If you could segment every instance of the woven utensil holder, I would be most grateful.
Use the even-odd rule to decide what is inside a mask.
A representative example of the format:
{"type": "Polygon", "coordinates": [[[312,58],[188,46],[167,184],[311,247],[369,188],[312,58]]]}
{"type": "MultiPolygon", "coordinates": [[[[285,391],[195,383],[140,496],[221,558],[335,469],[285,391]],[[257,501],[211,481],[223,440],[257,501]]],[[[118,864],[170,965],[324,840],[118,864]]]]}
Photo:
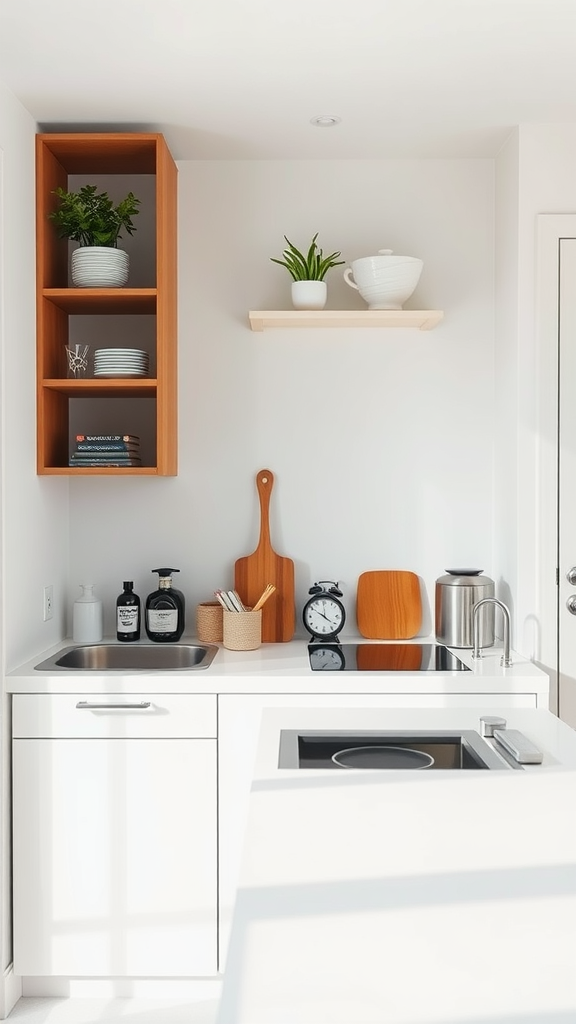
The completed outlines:
{"type": "Polygon", "coordinates": [[[196,618],[197,636],[199,640],[208,643],[221,643],[223,640],[223,607],[217,602],[205,602],[197,605],[196,612],[196,618]]]}
{"type": "Polygon", "coordinates": [[[261,629],[262,613],[261,609],[257,611],[248,610],[244,612],[229,612],[223,608],[223,641],[224,647],[230,650],[253,650],[261,646],[261,629]]]}

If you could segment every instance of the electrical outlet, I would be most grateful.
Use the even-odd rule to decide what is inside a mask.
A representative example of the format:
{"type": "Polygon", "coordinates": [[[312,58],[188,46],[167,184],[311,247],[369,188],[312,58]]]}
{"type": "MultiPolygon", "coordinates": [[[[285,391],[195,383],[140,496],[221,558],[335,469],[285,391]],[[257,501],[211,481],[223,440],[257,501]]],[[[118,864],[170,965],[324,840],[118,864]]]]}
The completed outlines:
{"type": "Polygon", "coordinates": [[[46,621],[53,618],[53,585],[44,586],[43,595],[43,620],[46,621]]]}

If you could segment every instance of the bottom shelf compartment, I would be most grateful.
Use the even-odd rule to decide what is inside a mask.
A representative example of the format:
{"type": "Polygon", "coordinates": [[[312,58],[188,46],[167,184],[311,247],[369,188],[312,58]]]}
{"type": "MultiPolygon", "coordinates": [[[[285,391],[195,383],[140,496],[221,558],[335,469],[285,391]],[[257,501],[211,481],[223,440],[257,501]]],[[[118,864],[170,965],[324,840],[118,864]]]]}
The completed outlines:
{"type": "MultiPolygon", "coordinates": [[[[157,397],[90,397],[74,398],[56,391],[45,389],[42,422],[39,426],[38,451],[38,473],[56,475],[170,475],[169,466],[159,464],[157,436],[157,397]],[[86,457],[97,465],[77,464],[69,465],[69,455],[77,449],[77,435],[99,438],[109,435],[133,435],[139,439],[137,455],[140,461],[137,465],[110,465],[105,455],[99,460],[86,452],[86,457]]],[[[93,443],[105,444],[104,440],[93,443]]]]}

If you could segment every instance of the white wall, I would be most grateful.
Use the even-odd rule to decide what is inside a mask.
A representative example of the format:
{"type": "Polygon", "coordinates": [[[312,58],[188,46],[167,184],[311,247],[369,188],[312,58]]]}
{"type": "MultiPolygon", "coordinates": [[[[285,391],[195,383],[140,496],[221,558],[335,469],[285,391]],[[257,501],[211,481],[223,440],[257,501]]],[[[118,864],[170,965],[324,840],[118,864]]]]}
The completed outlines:
{"type": "MultiPolygon", "coordinates": [[[[0,628],[1,668],[23,659],[26,650],[40,649],[55,631],[42,630],[40,583],[51,562],[57,560],[65,572],[67,553],[65,542],[68,496],[52,487],[43,488],[35,473],[35,332],[34,161],[34,137],[37,126],[26,111],[0,83],[0,385],[1,413],[0,432],[1,494],[2,504],[0,558],[1,579],[0,598],[1,611],[0,628]]],[[[10,792],[9,749],[10,716],[8,702],[3,693],[1,722],[2,774],[0,844],[2,866],[0,902],[2,925],[0,958],[3,971],[11,961],[10,914],[10,792]]],[[[0,991],[0,1016],[9,1007],[18,990],[8,980],[0,991]]]]}
{"type": "Polygon", "coordinates": [[[518,408],[519,402],[517,378],[519,360],[518,343],[518,227],[519,149],[518,132],[514,131],[495,161],[495,287],[496,305],[495,328],[495,375],[496,419],[494,425],[494,517],[495,559],[500,575],[497,581],[497,594],[510,608],[514,623],[513,642],[515,648],[520,650],[521,642],[517,630],[516,601],[520,554],[518,547],[518,408]]]}
{"type": "Polygon", "coordinates": [[[2,525],[5,665],[10,668],[53,643],[61,636],[62,596],[67,575],[68,539],[68,489],[66,481],[36,477],[35,332],[35,193],[34,144],[36,124],[14,97],[0,84],[0,146],[4,152],[3,192],[1,205],[2,275],[2,480],[3,484],[2,525]],[[42,591],[44,583],[53,583],[60,598],[52,622],[43,623],[42,591]]]}
{"type": "MultiPolygon", "coordinates": [[[[246,162],[185,162],[179,168],[179,293],[180,471],[176,479],[75,479],[70,483],[70,604],[89,576],[105,600],[107,627],[112,632],[114,603],[123,579],[133,579],[142,598],[156,585],[150,569],[166,563],[182,569],[178,582],[189,604],[188,623],[192,629],[194,604],[210,598],[215,587],[232,585],[234,560],[256,547],[259,516],[254,478],[260,468],[270,468],[277,476],[271,504],[272,542],[278,552],[295,559],[299,610],[315,578],[340,579],[352,621],[358,574],[373,568],[407,568],[421,575],[433,605],[434,580],[449,565],[476,565],[497,578],[502,570],[493,560],[494,346],[493,342],[494,204],[493,161],[390,161],[246,162]],[[253,334],[247,327],[248,308],[289,308],[289,274],[268,259],[281,253],[284,233],[302,248],[317,230],[325,252],[340,248],[347,262],[387,247],[424,259],[423,275],[409,307],[445,309],[445,322],[433,331],[291,330],[253,334]]],[[[327,274],[330,308],[365,308],[364,301],[343,282],[340,267],[327,274]]]]}

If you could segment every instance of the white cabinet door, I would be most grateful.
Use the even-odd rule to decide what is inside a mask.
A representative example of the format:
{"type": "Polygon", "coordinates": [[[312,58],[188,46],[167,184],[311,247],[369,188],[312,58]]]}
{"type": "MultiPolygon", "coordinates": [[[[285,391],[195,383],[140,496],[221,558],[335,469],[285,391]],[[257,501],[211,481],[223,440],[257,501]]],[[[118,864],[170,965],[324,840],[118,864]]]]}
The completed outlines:
{"type": "Polygon", "coordinates": [[[576,413],[574,407],[574,382],[576,378],[576,301],[574,291],[576,276],[576,238],[562,238],[559,247],[559,373],[558,384],[559,406],[559,447],[558,451],[559,483],[558,511],[559,599],[558,637],[559,649],[559,683],[558,714],[571,728],[576,728],[576,609],[571,606],[576,597],[576,530],[574,526],[574,511],[576,499],[576,447],[574,443],[576,424],[576,413]]]}
{"type": "Polygon", "coordinates": [[[13,740],[14,822],[14,969],[18,975],[105,976],[186,976],[216,973],[216,739],[30,739],[13,740]]]}

